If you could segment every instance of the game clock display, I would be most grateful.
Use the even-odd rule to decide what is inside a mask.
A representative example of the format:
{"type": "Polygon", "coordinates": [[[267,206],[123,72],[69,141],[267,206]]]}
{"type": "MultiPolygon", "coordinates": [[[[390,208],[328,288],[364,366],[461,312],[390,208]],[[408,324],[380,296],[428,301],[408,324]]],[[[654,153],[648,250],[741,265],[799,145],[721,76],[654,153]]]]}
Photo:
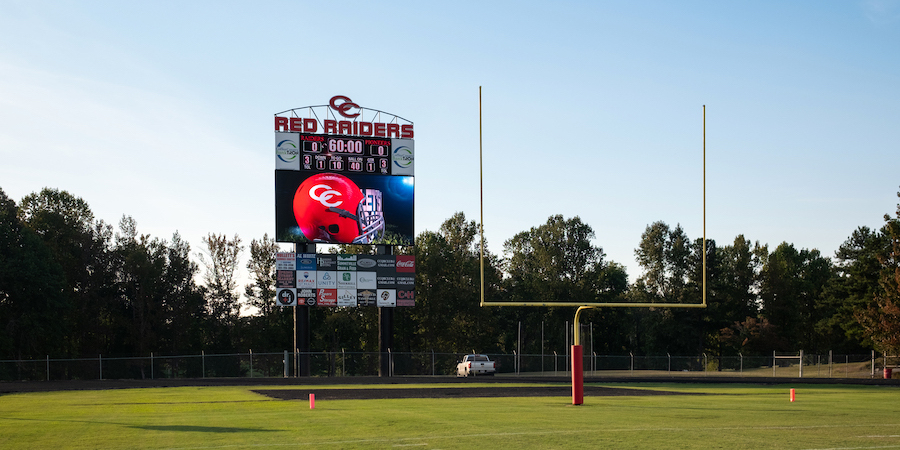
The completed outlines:
{"type": "Polygon", "coordinates": [[[387,175],[391,175],[391,157],[392,147],[390,139],[368,139],[356,137],[312,135],[300,134],[301,152],[300,170],[308,171],[349,172],[387,175]]]}

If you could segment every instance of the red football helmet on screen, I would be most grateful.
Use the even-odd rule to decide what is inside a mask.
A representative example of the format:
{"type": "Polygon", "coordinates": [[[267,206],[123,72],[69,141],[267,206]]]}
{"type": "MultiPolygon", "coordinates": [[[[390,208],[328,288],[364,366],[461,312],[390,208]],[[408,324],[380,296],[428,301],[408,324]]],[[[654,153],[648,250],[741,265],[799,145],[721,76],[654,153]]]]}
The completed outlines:
{"type": "Polygon", "coordinates": [[[316,242],[355,244],[366,244],[383,237],[385,225],[382,209],[382,192],[374,189],[361,190],[351,179],[341,175],[330,173],[320,173],[312,176],[303,181],[295,193],[293,203],[294,215],[299,227],[306,238],[316,242]]]}

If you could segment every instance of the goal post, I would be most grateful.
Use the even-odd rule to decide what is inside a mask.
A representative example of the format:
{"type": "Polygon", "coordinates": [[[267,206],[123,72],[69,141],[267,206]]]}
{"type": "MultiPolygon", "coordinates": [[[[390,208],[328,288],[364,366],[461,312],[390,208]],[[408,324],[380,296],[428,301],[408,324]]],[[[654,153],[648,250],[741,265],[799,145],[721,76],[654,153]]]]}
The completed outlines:
{"type": "MultiPolygon", "coordinates": [[[[706,281],[707,276],[706,245],[706,142],[705,105],[703,105],[703,114],[702,201],[703,205],[702,224],[703,233],[702,246],[702,303],[624,302],[569,302],[541,301],[486,301],[485,296],[484,253],[484,225],[483,172],[482,88],[479,85],[479,145],[480,219],[479,225],[480,239],[480,307],[497,306],[543,307],[557,306],[568,307],[577,307],[574,322],[575,329],[579,331],[579,321],[580,315],[584,310],[603,307],[622,308],[707,308],[706,281]]],[[[581,358],[574,357],[582,354],[581,350],[579,333],[575,332],[571,351],[572,359],[572,388],[573,405],[579,405],[583,403],[583,370],[581,358]]]]}

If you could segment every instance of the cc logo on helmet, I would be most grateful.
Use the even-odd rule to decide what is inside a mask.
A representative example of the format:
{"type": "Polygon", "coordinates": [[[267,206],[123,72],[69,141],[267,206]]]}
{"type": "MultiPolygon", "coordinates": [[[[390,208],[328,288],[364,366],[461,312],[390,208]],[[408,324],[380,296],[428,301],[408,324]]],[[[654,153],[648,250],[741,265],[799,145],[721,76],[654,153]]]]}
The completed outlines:
{"type": "Polygon", "coordinates": [[[318,184],[309,189],[309,197],[327,207],[336,207],[342,204],[343,200],[332,201],[330,200],[336,196],[342,196],[341,192],[334,190],[331,186],[323,184],[318,184]],[[324,191],[316,192],[321,189],[325,189],[324,191]]]}
{"type": "Polygon", "coordinates": [[[331,108],[335,109],[343,116],[349,118],[354,118],[360,115],[360,113],[351,114],[347,112],[353,108],[360,109],[359,105],[355,104],[347,97],[342,95],[338,95],[331,98],[330,103],[331,108]],[[337,101],[341,101],[343,103],[338,104],[337,101]]]}

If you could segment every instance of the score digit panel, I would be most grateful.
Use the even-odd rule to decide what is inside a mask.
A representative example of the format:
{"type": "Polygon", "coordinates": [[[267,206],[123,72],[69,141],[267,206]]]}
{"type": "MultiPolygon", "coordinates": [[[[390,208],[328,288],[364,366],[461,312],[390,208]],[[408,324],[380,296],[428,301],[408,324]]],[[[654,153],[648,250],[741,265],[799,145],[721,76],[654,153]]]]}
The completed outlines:
{"type": "Polygon", "coordinates": [[[414,176],[414,141],[410,139],[376,138],[298,133],[285,133],[277,132],[276,137],[276,170],[282,170],[379,175],[391,175],[414,176]]]}

